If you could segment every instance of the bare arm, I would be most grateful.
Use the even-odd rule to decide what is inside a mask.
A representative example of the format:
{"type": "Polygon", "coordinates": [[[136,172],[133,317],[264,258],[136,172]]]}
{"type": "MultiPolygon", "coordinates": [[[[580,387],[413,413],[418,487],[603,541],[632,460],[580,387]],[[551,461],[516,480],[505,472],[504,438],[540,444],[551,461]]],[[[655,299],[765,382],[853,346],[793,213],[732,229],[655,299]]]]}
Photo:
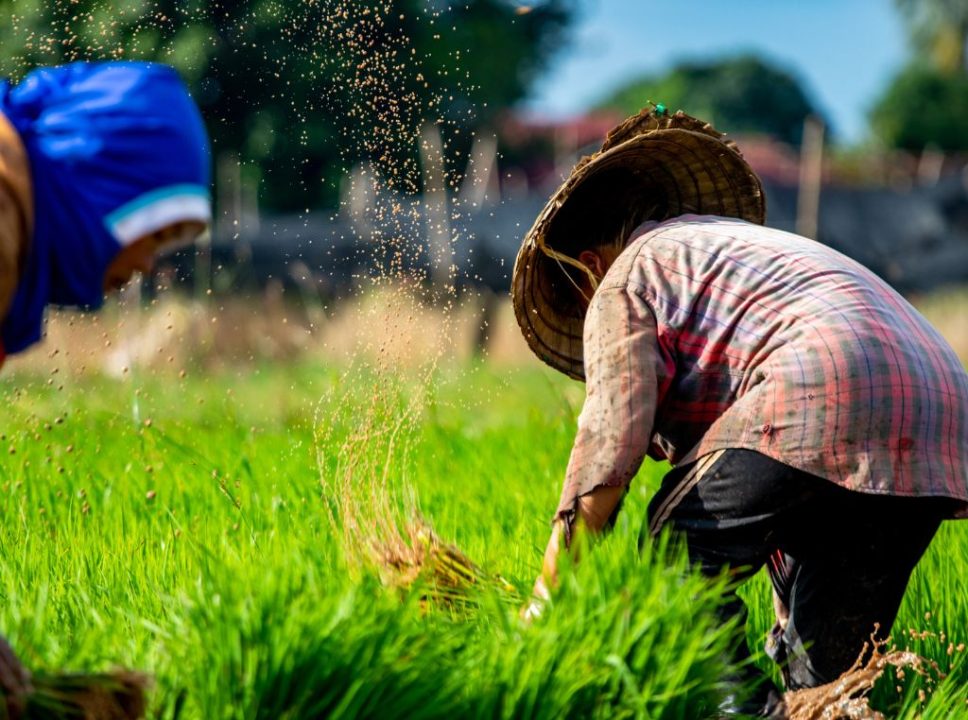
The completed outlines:
{"type": "Polygon", "coordinates": [[[7,315],[17,285],[27,249],[33,218],[31,178],[26,152],[18,135],[4,115],[0,112],[0,321],[7,315]]]}
{"type": "Polygon", "coordinates": [[[542,571],[535,583],[535,600],[525,611],[526,617],[535,615],[557,581],[557,563],[563,546],[570,544],[572,531],[600,533],[616,510],[629,482],[639,468],[651,442],[655,409],[660,390],[675,373],[658,348],[656,321],[650,308],[640,298],[621,287],[603,288],[596,293],[586,317],[584,337],[586,398],[552,531],[544,556],[542,571]]]}
{"type": "MultiPolygon", "coordinates": [[[[626,490],[623,486],[600,486],[587,495],[578,499],[578,513],[577,526],[595,536],[601,532],[613,514],[626,490]]],[[[557,565],[564,538],[564,520],[556,520],[553,526],[550,538],[544,556],[541,578],[547,586],[552,587],[557,584],[557,565]]]]}

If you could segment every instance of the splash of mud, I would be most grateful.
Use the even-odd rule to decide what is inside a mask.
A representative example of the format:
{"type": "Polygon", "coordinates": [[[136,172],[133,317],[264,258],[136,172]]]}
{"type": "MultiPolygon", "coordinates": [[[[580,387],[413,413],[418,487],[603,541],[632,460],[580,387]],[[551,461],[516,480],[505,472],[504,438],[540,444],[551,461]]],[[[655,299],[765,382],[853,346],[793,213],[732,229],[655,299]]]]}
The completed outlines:
{"type": "Polygon", "coordinates": [[[892,650],[884,653],[886,642],[872,639],[873,650],[865,661],[869,647],[866,643],[861,653],[850,669],[833,682],[817,687],[788,692],[784,696],[788,720],[886,720],[884,715],[870,707],[867,696],[888,667],[893,667],[900,671],[907,667],[919,674],[925,675],[928,667],[937,670],[933,663],[910,651],[892,650]]]}

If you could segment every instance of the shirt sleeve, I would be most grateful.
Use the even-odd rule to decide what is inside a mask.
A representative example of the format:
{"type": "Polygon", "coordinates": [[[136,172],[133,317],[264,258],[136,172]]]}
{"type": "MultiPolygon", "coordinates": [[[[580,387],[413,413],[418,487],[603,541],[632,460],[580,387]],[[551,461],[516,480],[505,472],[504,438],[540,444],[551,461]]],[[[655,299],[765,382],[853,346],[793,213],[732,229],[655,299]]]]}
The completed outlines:
{"type": "Polygon", "coordinates": [[[658,386],[657,369],[659,358],[656,320],[648,304],[625,286],[600,288],[593,298],[586,315],[583,334],[586,398],[578,422],[578,430],[569,461],[561,497],[555,518],[564,520],[568,539],[577,511],[578,499],[601,486],[627,486],[638,470],[651,444],[658,386]]]}

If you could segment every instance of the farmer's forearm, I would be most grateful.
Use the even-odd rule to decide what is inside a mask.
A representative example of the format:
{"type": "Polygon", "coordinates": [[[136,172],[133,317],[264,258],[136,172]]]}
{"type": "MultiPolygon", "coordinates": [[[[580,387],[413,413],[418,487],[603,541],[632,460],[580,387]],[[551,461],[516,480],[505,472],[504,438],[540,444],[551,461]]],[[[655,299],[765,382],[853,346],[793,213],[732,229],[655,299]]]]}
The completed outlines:
{"type": "MultiPolygon", "coordinates": [[[[576,524],[593,534],[597,534],[603,529],[614,512],[625,492],[625,486],[601,486],[578,499],[576,524]]],[[[564,520],[557,520],[554,524],[544,557],[542,576],[549,587],[557,582],[557,561],[565,535],[564,520]]]]}
{"type": "Polygon", "coordinates": [[[600,486],[587,495],[581,496],[578,500],[578,519],[584,528],[596,534],[602,530],[610,519],[626,491],[626,486],[600,486]]]}

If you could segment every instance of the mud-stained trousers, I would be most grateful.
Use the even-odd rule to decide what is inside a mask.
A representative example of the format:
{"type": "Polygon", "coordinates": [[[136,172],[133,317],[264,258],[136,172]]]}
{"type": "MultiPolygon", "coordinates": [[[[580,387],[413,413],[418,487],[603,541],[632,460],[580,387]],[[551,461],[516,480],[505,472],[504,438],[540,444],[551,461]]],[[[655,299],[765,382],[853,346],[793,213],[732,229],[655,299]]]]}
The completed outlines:
{"type": "MultiPolygon", "coordinates": [[[[881,639],[889,634],[912,571],[944,519],[951,516],[956,502],[941,498],[910,498],[853,492],[752,451],[735,449],[716,452],[669,471],[649,506],[650,531],[655,534],[667,526],[685,539],[690,559],[708,575],[717,575],[727,568],[739,584],[766,565],[773,585],[777,622],[767,638],[767,652],[780,666],[786,689],[814,687],[831,681],[850,668],[876,630],[881,639]]],[[[782,713],[779,690],[765,678],[755,696],[735,708],[738,713],[768,717],[782,713]]],[[[743,627],[748,610],[733,591],[720,610],[725,617],[739,617],[743,627]]],[[[745,637],[738,637],[734,657],[740,663],[750,658],[745,637]]]]}

